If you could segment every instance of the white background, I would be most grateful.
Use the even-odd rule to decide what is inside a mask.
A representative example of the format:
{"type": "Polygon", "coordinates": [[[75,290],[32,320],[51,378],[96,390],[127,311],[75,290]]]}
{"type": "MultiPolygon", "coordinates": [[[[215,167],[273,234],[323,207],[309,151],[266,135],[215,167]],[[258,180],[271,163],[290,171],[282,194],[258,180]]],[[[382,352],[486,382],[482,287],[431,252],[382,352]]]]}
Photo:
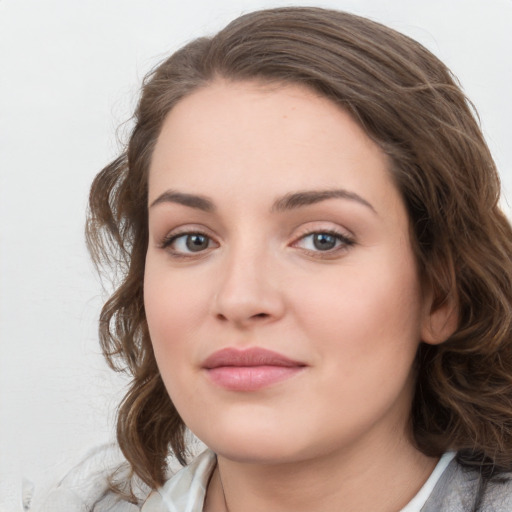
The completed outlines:
{"type": "MultiPolygon", "coordinates": [[[[216,0],[75,0],[0,0],[0,478],[25,476],[42,486],[79,458],[86,448],[112,438],[113,413],[125,382],[107,368],[100,355],[96,335],[96,320],[104,293],[85,252],[83,229],[88,188],[96,172],[117,155],[118,146],[116,128],[130,118],[142,77],[156,62],[194,37],[212,33],[243,12],[274,5],[318,5],[351,11],[388,24],[422,42],[452,68],[480,112],[483,128],[501,172],[505,188],[512,192],[512,0],[344,0],[295,2],[216,0]]],[[[121,139],[130,125],[117,132],[121,139]]]]}

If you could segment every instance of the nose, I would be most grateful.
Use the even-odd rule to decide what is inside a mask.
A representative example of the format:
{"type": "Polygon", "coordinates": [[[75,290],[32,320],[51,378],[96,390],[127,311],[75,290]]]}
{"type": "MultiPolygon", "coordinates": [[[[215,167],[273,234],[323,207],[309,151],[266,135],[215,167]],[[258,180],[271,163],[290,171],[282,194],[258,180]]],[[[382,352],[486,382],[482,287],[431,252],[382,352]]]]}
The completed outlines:
{"type": "Polygon", "coordinates": [[[214,302],[214,314],[219,321],[232,324],[238,328],[245,329],[279,320],[284,314],[285,310],[284,295],[280,285],[279,278],[269,257],[260,251],[249,250],[242,251],[232,251],[223,263],[223,267],[218,277],[218,287],[214,302]]]}

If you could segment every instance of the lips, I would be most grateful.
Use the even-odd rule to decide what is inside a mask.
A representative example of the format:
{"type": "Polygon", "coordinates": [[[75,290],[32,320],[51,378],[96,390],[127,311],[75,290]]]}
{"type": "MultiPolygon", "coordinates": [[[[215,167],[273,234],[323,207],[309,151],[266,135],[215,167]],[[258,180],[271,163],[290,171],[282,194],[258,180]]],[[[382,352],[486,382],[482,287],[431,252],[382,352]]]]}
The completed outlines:
{"type": "Polygon", "coordinates": [[[212,382],[226,389],[234,391],[255,391],[272,385],[292,377],[303,370],[307,365],[301,362],[293,360],[279,353],[260,348],[254,348],[243,350],[228,348],[214,353],[203,362],[202,367],[212,382]]]}

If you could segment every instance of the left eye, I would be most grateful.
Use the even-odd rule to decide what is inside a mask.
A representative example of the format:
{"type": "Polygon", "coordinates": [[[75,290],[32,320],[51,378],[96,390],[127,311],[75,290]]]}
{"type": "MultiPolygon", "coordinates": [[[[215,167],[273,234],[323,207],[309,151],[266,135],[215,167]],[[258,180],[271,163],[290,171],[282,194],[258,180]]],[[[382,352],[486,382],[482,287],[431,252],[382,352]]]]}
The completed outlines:
{"type": "Polygon", "coordinates": [[[297,246],[310,251],[323,251],[321,252],[331,251],[342,246],[352,245],[353,242],[345,236],[335,233],[323,232],[315,232],[302,237],[296,244],[297,246]]]}
{"type": "Polygon", "coordinates": [[[203,251],[207,249],[211,246],[212,242],[211,238],[201,233],[189,233],[172,237],[169,241],[165,243],[165,246],[170,248],[177,253],[195,253],[203,251]]]}

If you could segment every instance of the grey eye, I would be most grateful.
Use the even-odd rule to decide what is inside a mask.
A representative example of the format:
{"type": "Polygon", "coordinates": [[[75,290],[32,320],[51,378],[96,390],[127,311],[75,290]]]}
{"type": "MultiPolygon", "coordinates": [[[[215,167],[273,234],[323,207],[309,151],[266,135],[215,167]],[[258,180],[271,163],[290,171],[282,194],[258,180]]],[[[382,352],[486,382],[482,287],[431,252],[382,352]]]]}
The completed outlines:
{"type": "Polygon", "coordinates": [[[325,251],[330,250],[336,247],[337,243],[339,240],[336,236],[326,233],[316,233],[312,235],[312,241],[313,245],[317,250],[321,251],[325,251]]]}
{"type": "Polygon", "coordinates": [[[207,236],[199,234],[190,234],[184,236],[185,240],[185,244],[187,249],[192,252],[198,252],[207,249],[209,246],[209,239],[207,236]]]}
{"type": "Polygon", "coordinates": [[[173,236],[163,243],[163,247],[172,249],[173,252],[182,254],[202,252],[211,247],[212,243],[212,239],[206,235],[199,233],[185,233],[179,235],[173,236]]]}
{"type": "Polygon", "coordinates": [[[325,231],[318,231],[305,235],[294,244],[294,245],[310,252],[335,254],[338,250],[346,249],[354,244],[354,241],[346,236],[340,233],[325,231]]]}

